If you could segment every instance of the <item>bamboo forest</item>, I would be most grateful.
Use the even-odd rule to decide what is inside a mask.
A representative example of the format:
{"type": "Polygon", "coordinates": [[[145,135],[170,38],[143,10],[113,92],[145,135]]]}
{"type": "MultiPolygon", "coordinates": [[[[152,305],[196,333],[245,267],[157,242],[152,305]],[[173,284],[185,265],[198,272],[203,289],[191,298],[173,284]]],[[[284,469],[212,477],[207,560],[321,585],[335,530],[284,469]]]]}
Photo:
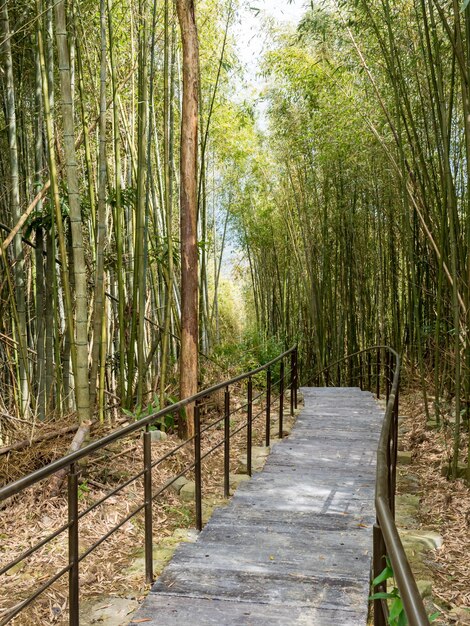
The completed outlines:
{"type": "MultiPolygon", "coordinates": [[[[310,624],[419,626],[437,624],[470,624],[470,0],[0,0],[0,624],[310,624]],[[240,578],[235,596],[252,614],[235,611],[234,592],[203,587],[173,573],[184,566],[183,555],[198,569],[197,547],[211,532],[212,509],[239,507],[290,442],[305,441],[304,414],[312,423],[310,436],[324,442],[315,454],[325,461],[330,446],[348,481],[361,468],[372,467],[370,504],[350,523],[364,532],[364,617],[354,618],[335,604],[342,592],[334,591],[325,618],[311,595],[288,614],[291,599],[245,592],[240,578]],[[364,427],[356,469],[346,468],[357,439],[348,431],[379,410],[380,418],[364,427]],[[314,410],[332,416],[327,435],[316,435],[314,410]],[[172,612],[150,596],[179,597],[172,612]],[[211,618],[198,606],[202,599],[212,598],[211,618]],[[387,510],[380,509],[382,481],[387,510]]],[[[310,452],[297,471],[297,478],[314,479],[310,452]]],[[[307,576],[307,563],[291,574],[286,587],[307,576]]],[[[321,523],[311,542],[339,521],[321,523]]],[[[344,576],[356,579],[339,550],[344,576]]],[[[258,566],[237,564],[250,577],[258,566]]],[[[276,547],[265,558],[277,567],[276,547]]],[[[241,556],[251,547],[232,547],[241,556]]]]}

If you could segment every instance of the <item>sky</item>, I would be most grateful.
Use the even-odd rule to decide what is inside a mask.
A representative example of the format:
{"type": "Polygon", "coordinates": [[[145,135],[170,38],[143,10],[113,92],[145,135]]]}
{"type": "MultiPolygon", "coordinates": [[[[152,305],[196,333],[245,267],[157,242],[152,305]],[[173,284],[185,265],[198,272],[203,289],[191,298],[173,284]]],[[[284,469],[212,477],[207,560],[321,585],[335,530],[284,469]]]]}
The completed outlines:
{"type": "Polygon", "coordinates": [[[263,131],[266,127],[266,102],[260,97],[266,85],[265,79],[260,75],[260,69],[263,53],[269,48],[270,40],[268,33],[264,27],[268,21],[284,26],[295,28],[312,0],[258,0],[242,0],[241,7],[237,13],[237,18],[232,27],[232,31],[236,44],[237,55],[244,67],[244,74],[245,88],[241,88],[239,92],[241,100],[249,99],[254,104],[257,112],[258,124],[263,131]]]}
{"type": "Polygon", "coordinates": [[[311,3],[307,0],[263,0],[245,0],[238,14],[239,18],[233,28],[237,45],[239,57],[246,67],[248,80],[256,83],[256,76],[258,72],[260,59],[267,46],[266,35],[263,31],[263,25],[267,19],[273,19],[282,25],[296,25],[306,10],[306,6],[311,3]]]}
{"type": "MultiPolygon", "coordinates": [[[[236,22],[232,26],[231,32],[235,39],[238,57],[245,67],[244,77],[249,86],[240,90],[240,96],[241,100],[248,98],[254,103],[257,111],[257,125],[263,130],[266,126],[266,103],[258,97],[265,86],[265,81],[259,74],[261,59],[269,44],[267,35],[263,28],[266,20],[271,19],[282,25],[295,27],[310,4],[310,0],[256,0],[243,0],[242,5],[238,13],[236,22]]],[[[232,270],[234,265],[241,262],[241,253],[231,241],[227,241],[223,256],[222,267],[222,275],[226,278],[233,277],[232,270]]]]}

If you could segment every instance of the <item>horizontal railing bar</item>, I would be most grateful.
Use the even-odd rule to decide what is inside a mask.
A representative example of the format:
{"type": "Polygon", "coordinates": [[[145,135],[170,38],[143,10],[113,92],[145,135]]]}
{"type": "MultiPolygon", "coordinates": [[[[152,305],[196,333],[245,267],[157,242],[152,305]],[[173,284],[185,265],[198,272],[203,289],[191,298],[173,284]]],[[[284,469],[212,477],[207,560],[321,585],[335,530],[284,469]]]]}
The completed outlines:
{"type": "Polygon", "coordinates": [[[272,389],[279,385],[283,379],[279,379],[276,381],[272,381],[271,385],[272,389]]]}
{"type": "Polygon", "coordinates": [[[225,418],[225,416],[223,415],[210,423],[205,425],[202,429],[201,427],[200,433],[201,435],[217,425],[218,424],[222,422],[225,418]]]}
{"type": "Polygon", "coordinates": [[[252,402],[254,402],[263,396],[266,395],[266,390],[263,390],[263,391],[256,395],[252,397],[252,402]]]}
{"type": "Polygon", "coordinates": [[[130,478],[125,482],[113,490],[91,505],[83,511],[78,514],[78,520],[82,519],[86,515],[105,502],[111,497],[115,495],[130,484],[139,478],[142,477],[146,470],[141,470],[139,473],[130,478]]]}
{"type": "MultiPolygon", "coordinates": [[[[220,423],[225,419],[225,415],[222,415],[221,417],[209,424],[204,426],[201,430],[201,434],[220,423]]],[[[246,403],[236,408],[228,414],[228,417],[248,407],[248,403],[246,403]]],[[[257,395],[252,398],[252,402],[253,402],[264,395],[266,395],[265,391],[257,395]]]]}
{"type": "Polygon", "coordinates": [[[71,526],[71,522],[62,526],[53,533],[42,540],[30,548],[5,566],[0,569],[0,575],[2,575],[8,571],[13,567],[49,542],[53,540],[63,532],[67,530],[71,526]]]}
{"type": "Polygon", "coordinates": [[[230,434],[230,438],[234,437],[237,434],[243,430],[247,428],[247,424],[245,421],[244,423],[230,434]]]}
{"type": "Polygon", "coordinates": [[[266,408],[262,408],[260,411],[253,416],[252,417],[252,422],[253,422],[257,419],[262,415],[265,415],[266,410],[264,409],[266,408]]]}
{"type": "Polygon", "coordinates": [[[68,564],[57,573],[45,583],[38,588],[34,593],[21,603],[12,611],[4,618],[0,622],[0,626],[4,626],[6,624],[17,615],[47,589],[62,576],[68,572],[71,568],[73,564],[68,564]]]}
{"type": "MultiPolygon", "coordinates": [[[[66,524],[60,528],[54,533],[37,544],[11,562],[6,566],[0,570],[0,575],[1,575],[13,567],[19,562],[50,541],[69,528],[71,524],[66,524]]],[[[143,470],[132,477],[86,509],[79,514],[78,519],[82,519],[86,515],[105,502],[111,497],[115,495],[130,484],[144,475],[145,470],[143,470]]],[[[167,487],[173,483],[174,481],[185,473],[193,469],[194,464],[185,468],[182,473],[179,474],[168,481],[167,487]]],[[[171,450],[166,456],[170,456],[181,447],[194,439],[193,436],[191,439],[187,440],[176,449],[171,450]]],[[[163,461],[164,456],[156,461],[155,465],[163,461]]],[[[163,489],[155,495],[158,495],[165,490],[163,489]]]]}
{"type": "MultiPolygon", "coordinates": [[[[398,358],[399,358],[397,352],[392,348],[388,346],[382,345],[378,345],[365,348],[360,350],[354,353],[344,356],[318,371],[308,381],[306,386],[312,382],[316,377],[331,369],[337,365],[346,361],[352,358],[361,354],[378,350],[388,350],[398,358]]],[[[385,366],[384,362],[381,366],[385,366]]]]}
{"type": "Polygon", "coordinates": [[[237,413],[246,409],[247,409],[248,405],[248,403],[246,403],[242,405],[233,409],[228,415],[229,417],[237,413]]]}
{"type": "Polygon", "coordinates": [[[229,385],[235,384],[268,368],[293,352],[295,348],[294,346],[277,357],[253,370],[217,384],[169,406],[157,412],[128,425],[74,452],[70,453],[59,459],[11,483],[0,489],[0,501],[12,496],[73,463],[119,439],[153,424],[157,420],[171,413],[175,413],[186,406],[229,385]]]}
{"type": "Polygon", "coordinates": [[[174,448],[173,448],[164,455],[163,456],[158,458],[157,460],[152,462],[151,467],[152,469],[169,458],[186,445],[191,442],[194,441],[195,437],[196,436],[192,436],[174,448]]]}
{"type": "Polygon", "coordinates": [[[225,442],[223,438],[222,440],[215,445],[209,450],[207,451],[202,455],[201,456],[201,461],[207,457],[213,452],[223,445],[225,442]]]}
{"type": "MultiPolygon", "coordinates": [[[[284,358],[295,351],[294,347],[255,369],[201,391],[193,395],[109,434],[75,452],[68,454],[38,470],[11,483],[0,489],[0,502],[16,494],[61,470],[71,468],[75,462],[125,437],[135,434],[157,422],[162,417],[177,413],[186,406],[207,397],[206,405],[210,404],[209,395],[267,370],[276,363],[281,362],[281,372],[284,358]]],[[[1,575],[70,528],[85,516],[143,476],[147,470],[144,469],[121,484],[79,513],[75,519],[65,524],[17,557],[0,570],[1,575]]],[[[12,609],[0,622],[0,626],[10,621],[62,576],[73,569],[75,563],[70,563],[38,588],[35,593],[12,609]]],[[[132,518],[144,510],[148,500],[133,510],[97,541],[90,546],[77,558],[77,563],[81,562],[132,518]]],[[[153,501],[180,477],[195,468],[196,464],[192,463],[181,470],[177,475],[170,478],[151,497],[153,501]]],[[[178,452],[182,448],[196,439],[194,435],[183,442],[152,463],[149,467],[153,468],[178,452]]],[[[221,447],[226,441],[225,436],[221,441],[204,453],[200,460],[204,459],[221,447]]],[[[221,423],[226,417],[225,415],[203,427],[201,434],[221,423]]],[[[228,440],[247,428],[247,424],[243,423],[240,427],[228,434],[228,440]]],[[[232,411],[229,415],[245,410],[250,406],[246,403],[232,411]]],[[[272,385],[277,385],[294,371],[292,367],[286,374],[272,385]]],[[[263,390],[250,400],[257,400],[268,393],[263,390]]],[[[263,414],[264,408],[251,419],[256,419],[263,414]]]]}
{"type": "Polygon", "coordinates": [[[399,377],[400,361],[397,353],[393,351],[397,360],[395,368],[394,378],[386,408],[377,450],[376,498],[386,498],[388,495],[387,456],[387,448],[389,444],[388,436],[389,436],[398,386],[399,377]]]}
{"type": "Polygon", "coordinates": [[[166,481],[152,496],[152,500],[156,499],[160,495],[169,487],[179,478],[183,476],[188,472],[194,469],[195,463],[190,464],[192,465],[187,466],[177,474],[166,481]]]}
{"type": "Polygon", "coordinates": [[[146,503],[143,503],[129,514],[115,526],[90,547],[82,554],[78,557],[78,562],[80,562],[86,558],[89,554],[105,541],[115,532],[120,528],[128,521],[144,509],[146,503]]]}

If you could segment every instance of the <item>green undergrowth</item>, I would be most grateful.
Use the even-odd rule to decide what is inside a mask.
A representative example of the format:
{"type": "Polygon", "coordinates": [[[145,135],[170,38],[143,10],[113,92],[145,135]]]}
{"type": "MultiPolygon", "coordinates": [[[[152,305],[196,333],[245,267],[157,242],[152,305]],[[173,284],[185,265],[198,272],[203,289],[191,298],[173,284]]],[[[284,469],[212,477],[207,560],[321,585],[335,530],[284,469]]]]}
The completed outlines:
{"type": "MultiPolygon", "coordinates": [[[[213,352],[214,361],[215,359],[220,367],[224,369],[226,378],[234,377],[252,370],[264,365],[278,356],[286,349],[284,343],[275,337],[266,338],[263,334],[256,331],[247,331],[244,335],[241,341],[235,342],[228,341],[216,347],[213,352]]],[[[253,382],[257,387],[264,387],[267,373],[263,372],[254,377],[253,382]]],[[[272,378],[273,382],[277,381],[279,377],[280,367],[278,362],[272,369],[272,378]]],[[[206,365],[204,373],[209,373],[206,365]]],[[[212,378],[215,372],[210,372],[212,378]]]]}
{"type": "MultiPolygon", "coordinates": [[[[382,572],[372,581],[373,588],[385,582],[389,582],[393,585],[391,589],[387,591],[379,591],[370,596],[368,600],[387,600],[389,610],[388,621],[388,626],[408,626],[409,622],[406,615],[405,610],[400,592],[395,583],[395,578],[389,557],[385,557],[386,561],[386,566],[382,572]]],[[[427,616],[430,623],[434,622],[440,615],[439,611],[427,616]]]]}

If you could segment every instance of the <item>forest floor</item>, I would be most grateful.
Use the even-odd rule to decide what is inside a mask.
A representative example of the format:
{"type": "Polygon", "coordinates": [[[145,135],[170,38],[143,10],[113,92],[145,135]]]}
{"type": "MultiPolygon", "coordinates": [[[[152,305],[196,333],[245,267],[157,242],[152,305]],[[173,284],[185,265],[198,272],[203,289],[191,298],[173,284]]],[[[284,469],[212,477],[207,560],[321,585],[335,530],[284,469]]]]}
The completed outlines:
{"type": "MultiPolygon", "coordinates": [[[[138,513],[113,534],[80,563],[81,604],[89,604],[89,600],[116,596],[138,600],[149,591],[145,581],[143,552],[144,540],[144,514],[138,513]]],[[[67,522],[66,485],[58,495],[51,494],[51,484],[47,480],[14,498],[3,508],[0,525],[0,567],[18,556],[67,522]]],[[[83,511],[142,469],[142,434],[138,432],[96,452],[81,469],[79,492],[79,509],[83,511]]],[[[21,561],[8,572],[0,589],[0,619],[67,563],[67,533],[63,533],[28,558],[21,561]]],[[[167,489],[154,501],[153,514],[155,569],[157,575],[171,554],[168,546],[188,538],[182,529],[194,527],[195,518],[193,497],[183,499],[177,492],[167,489]]],[[[84,552],[143,501],[142,479],[140,478],[80,519],[80,553],[84,552]]],[[[14,620],[12,624],[31,625],[68,624],[68,580],[65,574],[14,620]]],[[[70,438],[53,440],[25,450],[0,457],[0,478],[4,484],[60,456],[67,448],[70,438]]],[[[214,506],[223,504],[223,445],[203,460],[203,480],[204,516],[209,515],[214,506]]],[[[191,442],[153,469],[153,492],[193,462],[193,446],[191,442]]],[[[246,450],[246,429],[231,438],[230,472],[243,471],[241,458],[246,450]]],[[[239,408],[231,417],[231,430],[246,422],[245,390],[240,388],[237,393],[232,393],[232,410],[239,408]]],[[[264,438],[263,397],[254,401],[253,445],[263,445],[264,438]]],[[[207,431],[202,436],[202,455],[224,439],[223,422],[207,431]]],[[[157,460],[179,444],[178,436],[169,434],[167,438],[152,444],[152,459],[157,460]]],[[[211,406],[202,419],[202,427],[223,414],[223,400],[221,406],[211,406]]],[[[105,428],[93,431],[93,439],[104,434],[105,428]]],[[[277,413],[272,410],[272,425],[277,420],[277,413]]],[[[187,479],[192,480],[192,470],[187,473],[187,479]]],[[[287,399],[284,413],[288,413],[287,399]]]]}
{"type": "MultiPolygon", "coordinates": [[[[411,451],[411,464],[401,469],[419,479],[419,521],[423,527],[439,533],[443,540],[442,547],[427,553],[427,564],[433,579],[432,598],[436,607],[441,613],[441,618],[435,623],[466,625],[470,625],[470,560],[470,489],[462,477],[452,482],[446,475],[452,453],[452,418],[444,413],[441,428],[431,421],[427,422],[421,393],[409,390],[402,393],[400,400],[400,414],[404,415],[405,432],[401,441],[404,450],[411,451]]],[[[468,442],[468,435],[464,432],[461,443],[461,458],[465,458],[468,442]]],[[[428,408],[433,415],[432,397],[428,408]]]]}
{"type": "MultiPolygon", "coordinates": [[[[470,490],[462,479],[450,482],[443,474],[452,450],[451,421],[445,418],[442,430],[427,425],[421,394],[406,389],[401,398],[400,414],[405,415],[405,433],[401,441],[403,448],[412,452],[410,465],[402,468],[403,472],[417,476],[419,481],[419,522],[423,528],[434,530],[443,537],[443,547],[428,553],[427,564],[433,578],[432,599],[443,615],[438,624],[470,625],[470,562],[470,490]]],[[[144,543],[143,516],[139,513],[89,555],[80,565],[81,601],[87,603],[111,597],[130,598],[136,602],[147,593],[148,587],[144,581],[142,550],[144,543]]],[[[59,495],[51,495],[50,483],[45,481],[2,508],[0,531],[0,567],[67,522],[67,503],[64,489],[59,495]]],[[[142,441],[138,433],[97,452],[82,469],[79,492],[82,511],[142,468],[142,441]]],[[[65,564],[67,556],[67,535],[64,533],[10,570],[0,590],[0,618],[65,564]]],[[[191,499],[185,501],[174,491],[168,490],[154,503],[154,526],[155,548],[163,558],[155,563],[156,575],[172,553],[167,547],[186,537],[181,530],[194,526],[194,506],[191,499]]],[[[82,553],[142,501],[143,493],[140,479],[86,515],[80,522],[80,548],[82,553]]],[[[0,480],[4,484],[60,456],[68,446],[70,436],[47,441],[32,448],[0,457],[0,480]]],[[[34,624],[61,625],[67,623],[67,577],[63,576],[12,623],[27,626],[34,624]]],[[[203,497],[207,516],[215,505],[223,504],[223,446],[203,461],[203,497]]],[[[193,461],[192,446],[188,445],[153,470],[154,490],[193,461]]],[[[231,472],[240,471],[241,457],[246,449],[246,431],[242,431],[231,440],[231,472]]],[[[247,418],[244,410],[245,390],[239,389],[233,398],[233,407],[241,407],[230,422],[233,430],[247,418]]],[[[154,461],[180,443],[175,434],[151,445],[154,461]]],[[[223,440],[223,428],[213,427],[203,437],[202,453],[223,440]]],[[[253,445],[263,445],[264,421],[261,416],[255,424],[253,445]]],[[[221,407],[214,406],[204,417],[205,423],[212,421],[221,407]]],[[[253,414],[262,416],[263,404],[260,398],[253,414]]],[[[99,428],[92,433],[95,439],[104,434],[107,428],[99,428]]],[[[462,459],[469,439],[464,434],[462,440],[462,459]]]]}

